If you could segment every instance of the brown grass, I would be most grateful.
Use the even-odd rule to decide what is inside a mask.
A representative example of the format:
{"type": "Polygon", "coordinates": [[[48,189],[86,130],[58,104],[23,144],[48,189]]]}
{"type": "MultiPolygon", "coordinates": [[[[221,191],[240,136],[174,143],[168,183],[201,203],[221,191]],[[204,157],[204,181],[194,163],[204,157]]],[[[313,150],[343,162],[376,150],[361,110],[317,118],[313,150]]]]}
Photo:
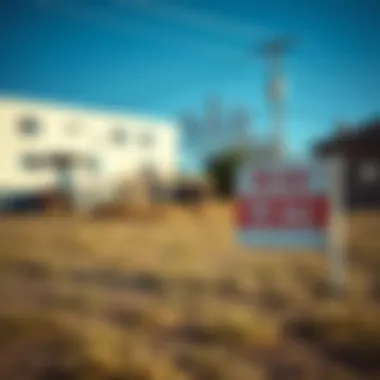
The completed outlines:
{"type": "Polygon", "coordinates": [[[376,291],[380,247],[377,229],[380,217],[375,215],[357,215],[350,217],[350,270],[345,295],[340,299],[333,299],[326,284],[327,269],[325,257],[319,254],[268,252],[238,247],[234,241],[228,205],[216,204],[189,211],[180,207],[157,211],[154,223],[146,218],[134,223],[131,217],[90,219],[84,216],[9,217],[0,219],[0,379],[49,379],[150,380],[193,379],[197,380],[316,379],[324,377],[338,379],[376,379],[374,361],[359,359],[379,355],[380,329],[378,298],[376,291]],[[300,358],[290,374],[274,375],[273,368],[293,365],[291,357],[300,358]],[[356,357],[358,366],[351,368],[346,362],[354,363],[356,357]],[[298,343],[304,348],[298,351],[298,343]]]}

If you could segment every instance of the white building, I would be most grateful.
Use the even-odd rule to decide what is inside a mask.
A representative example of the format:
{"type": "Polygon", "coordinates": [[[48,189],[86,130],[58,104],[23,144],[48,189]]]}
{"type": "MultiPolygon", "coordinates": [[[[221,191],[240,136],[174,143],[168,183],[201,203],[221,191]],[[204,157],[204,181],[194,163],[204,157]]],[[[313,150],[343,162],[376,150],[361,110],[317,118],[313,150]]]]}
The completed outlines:
{"type": "Polygon", "coordinates": [[[57,170],[51,165],[41,165],[41,158],[46,157],[53,153],[68,155],[79,155],[88,161],[75,163],[71,169],[74,187],[80,192],[85,193],[91,190],[102,194],[112,193],[123,180],[132,180],[148,170],[164,180],[169,180],[176,176],[178,168],[179,148],[178,130],[173,122],[129,114],[94,111],[40,101],[33,101],[16,98],[2,97],[0,103],[0,192],[32,191],[54,186],[57,180],[57,170]]]}

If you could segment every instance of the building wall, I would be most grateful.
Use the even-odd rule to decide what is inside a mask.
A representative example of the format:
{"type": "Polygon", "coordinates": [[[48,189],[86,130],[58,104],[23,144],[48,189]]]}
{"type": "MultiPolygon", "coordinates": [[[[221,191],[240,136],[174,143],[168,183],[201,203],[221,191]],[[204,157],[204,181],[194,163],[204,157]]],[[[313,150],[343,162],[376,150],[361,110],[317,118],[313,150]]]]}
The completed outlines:
{"type": "Polygon", "coordinates": [[[346,159],[347,164],[346,193],[345,200],[346,204],[350,210],[380,210],[380,153],[378,158],[373,157],[369,158],[352,158],[346,159]]]}
{"type": "Polygon", "coordinates": [[[31,169],[27,167],[28,162],[27,155],[34,154],[44,155],[50,152],[71,152],[94,158],[96,166],[77,165],[73,173],[74,181],[79,188],[104,188],[104,191],[112,191],[122,180],[133,179],[149,166],[163,179],[169,179],[176,176],[178,168],[179,143],[177,130],[172,123],[133,115],[99,112],[42,102],[7,98],[1,98],[0,103],[0,191],[24,191],[35,190],[56,184],[57,177],[53,169],[48,167],[31,169]],[[30,133],[24,131],[29,129],[30,133]]]}

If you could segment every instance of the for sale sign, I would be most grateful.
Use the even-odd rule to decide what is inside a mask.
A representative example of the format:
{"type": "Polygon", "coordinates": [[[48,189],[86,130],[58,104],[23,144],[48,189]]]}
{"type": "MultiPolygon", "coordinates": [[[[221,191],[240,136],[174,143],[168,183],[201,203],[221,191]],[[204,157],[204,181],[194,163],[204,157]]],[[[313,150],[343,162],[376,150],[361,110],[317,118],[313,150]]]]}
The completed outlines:
{"type": "Polygon", "coordinates": [[[327,189],[328,184],[325,167],[317,163],[278,163],[269,165],[247,165],[240,170],[237,180],[236,221],[239,241],[244,244],[262,246],[285,247],[322,248],[327,244],[327,237],[330,205],[327,189]]]}

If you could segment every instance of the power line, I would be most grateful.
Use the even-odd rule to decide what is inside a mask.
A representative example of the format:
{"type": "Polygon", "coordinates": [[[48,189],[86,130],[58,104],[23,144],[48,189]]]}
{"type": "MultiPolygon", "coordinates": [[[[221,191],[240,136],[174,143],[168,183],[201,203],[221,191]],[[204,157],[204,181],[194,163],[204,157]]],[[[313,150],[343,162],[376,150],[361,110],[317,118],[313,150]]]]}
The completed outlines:
{"type": "MultiPolygon", "coordinates": [[[[89,21],[113,31],[120,35],[140,37],[162,41],[163,37],[179,44],[185,45],[186,40],[183,36],[171,34],[167,36],[163,35],[161,30],[141,33],[136,30],[126,29],[124,20],[121,24],[117,19],[109,17],[102,9],[89,7],[80,2],[66,1],[64,4],[62,1],[40,0],[35,0],[36,4],[46,10],[56,12],[63,15],[81,20],[89,21]]],[[[215,50],[211,50],[211,58],[214,54],[218,62],[214,63],[213,67],[204,69],[194,78],[191,74],[191,86],[194,82],[209,81],[209,75],[219,71],[225,72],[229,75],[238,73],[237,66],[244,61],[244,57],[237,54],[239,47],[233,47],[228,44],[218,44],[212,43],[211,45],[218,48],[219,54],[215,54],[215,50]]],[[[178,91],[179,87],[183,92],[184,86],[189,87],[185,80],[190,74],[185,71],[180,72],[168,82],[164,82],[155,86],[151,86],[145,91],[140,91],[140,95],[135,93],[133,103],[140,103],[139,99],[149,99],[152,95],[156,98],[160,98],[163,93],[178,91]]],[[[206,57],[204,49],[202,51],[202,61],[206,57]]],[[[189,37],[187,40],[192,42],[195,40],[189,37]]],[[[210,59],[210,55],[206,58],[210,59]]]]}
{"type": "Polygon", "coordinates": [[[114,0],[114,3],[118,5],[129,5],[144,12],[149,13],[153,15],[180,23],[181,25],[186,24],[192,27],[202,28],[220,34],[224,34],[229,36],[247,39],[257,38],[261,39],[268,36],[271,32],[269,29],[261,27],[254,27],[250,25],[234,22],[212,14],[204,12],[196,11],[182,7],[174,6],[161,3],[158,5],[148,1],[134,0],[114,0]]]}
{"type": "MultiPolygon", "coordinates": [[[[199,52],[211,56],[222,58],[223,55],[228,56],[239,51],[239,47],[234,43],[223,42],[207,39],[206,44],[204,39],[177,33],[175,34],[171,31],[166,32],[161,28],[154,28],[150,23],[142,23],[138,24],[135,19],[127,18],[121,19],[116,18],[115,15],[111,15],[103,9],[88,5],[80,1],[46,0],[34,0],[35,4],[41,8],[51,12],[55,12],[62,15],[84,21],[88,21],[100,27],[103,27],[121,36],[130,37],[135,37],[162,43],[170,43],[171,51],[174,44],[178,47],[183,46],[191,45],[194,52],[199,45],[199,52]],[[125,27],[132,23],[137,27],[133,29],[125,27]],[[208,49],[212,45],[213,49],[208,49]]],[[[117,17],[126,16],[125,14],[118,12],[117,17]]],[[[142,10],[146,8],[135,8],[142,10]]],[[[182,22],[181,18],[177,21],[182,22]]]]}

